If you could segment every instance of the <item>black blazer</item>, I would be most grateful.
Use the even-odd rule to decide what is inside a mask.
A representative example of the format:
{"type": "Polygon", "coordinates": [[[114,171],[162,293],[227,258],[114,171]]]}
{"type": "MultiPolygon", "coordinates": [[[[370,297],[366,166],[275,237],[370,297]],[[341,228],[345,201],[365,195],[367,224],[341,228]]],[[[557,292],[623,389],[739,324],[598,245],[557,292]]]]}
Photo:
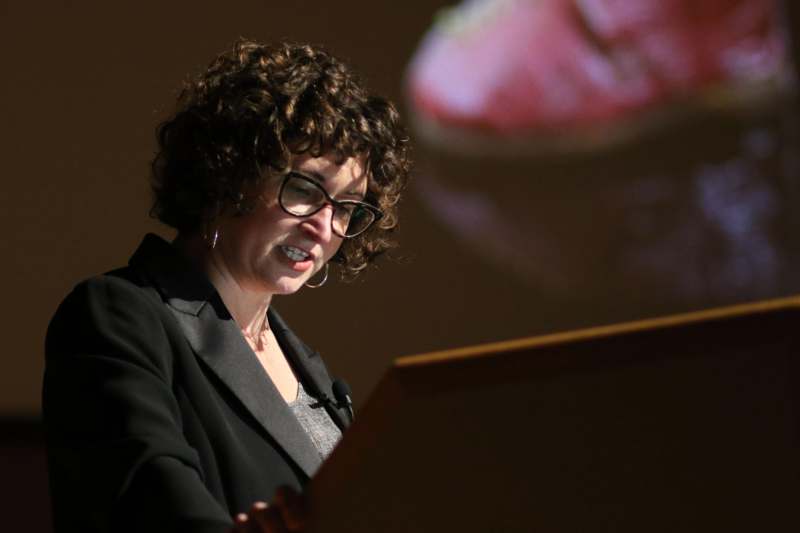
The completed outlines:
{"type": "MultiPolygon", "coordinates": [[[[231,515],[248,510],[254,501],[271,499],[277,486],[286,485],[301,489],[321,463],[321,457],[262,368],[211,283],[167,242],[148,234],[126,267],[80,283],[59,307],[47,331],[43,405],[55,531],[224,532],[232,526],[231,515]]],[[[320,401],[341,430],[347,425],[346,413],[331,402],[331,379],[319,355],[302,343],[271,308],[267,320],[308,393],[320,401]]]]}

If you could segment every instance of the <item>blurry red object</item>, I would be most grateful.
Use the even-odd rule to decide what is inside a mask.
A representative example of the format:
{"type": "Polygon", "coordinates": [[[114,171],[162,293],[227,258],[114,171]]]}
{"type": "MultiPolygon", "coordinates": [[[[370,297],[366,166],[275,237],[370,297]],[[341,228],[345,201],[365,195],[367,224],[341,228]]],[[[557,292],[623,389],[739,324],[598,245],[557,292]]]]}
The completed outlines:
{"type": "Polygon", "coordinates": [[[407,81],[408,100],[420,134],[429,142],[446,148],[483,152],[495,150],[590,149],[620,142],[686,112],[708,109],[750,109],[771,102],[791,84],[777,4],[772,0],[470,0],[444,13],[425,37],[408,68],[407,81]]]}

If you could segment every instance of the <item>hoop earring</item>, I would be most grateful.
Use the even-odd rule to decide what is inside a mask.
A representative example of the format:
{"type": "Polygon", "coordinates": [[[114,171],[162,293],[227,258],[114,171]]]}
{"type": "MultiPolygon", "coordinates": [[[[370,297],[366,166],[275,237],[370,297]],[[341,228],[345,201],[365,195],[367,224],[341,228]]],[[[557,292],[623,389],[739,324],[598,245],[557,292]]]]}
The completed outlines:
{"type": "Polygon", "coordinates": [[[215,228],[213,235],[210,239],[211,241],[209,243],[208,227],[206,225],[203,235],[204,240],[207,246],[212,250],[214,249],[217,243],[219,235],[219,227],[215,228]]]}
{"type": "Polygon", "coordinates": [[[325,263],[324,268],[324,274],[322,280],[318,283],[314,284],[309,281],[304,284],[310,288],[318,288],[324,285],[328,279],[329,269],[329,263],[325,263]]]}

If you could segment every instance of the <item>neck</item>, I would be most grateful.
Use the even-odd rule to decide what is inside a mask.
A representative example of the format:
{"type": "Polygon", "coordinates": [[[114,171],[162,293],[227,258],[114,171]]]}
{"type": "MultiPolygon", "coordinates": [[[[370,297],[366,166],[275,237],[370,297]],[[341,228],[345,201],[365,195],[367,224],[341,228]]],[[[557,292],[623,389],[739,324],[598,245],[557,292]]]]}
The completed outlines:
{"type": "Polygon", "coordinates": [[[239,283],[227,267],[217,248],[211,249],[205,242],[201,234],[189,237],[180,235],[174,240],[173,244],[201,268],[217,291],[226,307],[245,336],[249,340],[259,340],[268,329],[266,314],[271,302],[272,294],[258,291],[250,290],[239,283]]]}

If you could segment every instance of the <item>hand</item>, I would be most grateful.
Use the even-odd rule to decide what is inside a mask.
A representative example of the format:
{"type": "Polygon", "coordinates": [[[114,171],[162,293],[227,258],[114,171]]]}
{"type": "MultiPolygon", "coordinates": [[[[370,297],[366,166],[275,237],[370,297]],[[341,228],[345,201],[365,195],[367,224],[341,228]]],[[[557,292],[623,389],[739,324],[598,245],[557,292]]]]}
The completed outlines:
{"type": "Polygon", "coordinates": [[[306,522],[307,514],[305,497],[288,487],[280,487],[277,491],[272,505],[259,501],[254,503],[249,513],[239,513],[235,518],[235,524],[230,533],[285,533],[302,531],[306,522]]]}

